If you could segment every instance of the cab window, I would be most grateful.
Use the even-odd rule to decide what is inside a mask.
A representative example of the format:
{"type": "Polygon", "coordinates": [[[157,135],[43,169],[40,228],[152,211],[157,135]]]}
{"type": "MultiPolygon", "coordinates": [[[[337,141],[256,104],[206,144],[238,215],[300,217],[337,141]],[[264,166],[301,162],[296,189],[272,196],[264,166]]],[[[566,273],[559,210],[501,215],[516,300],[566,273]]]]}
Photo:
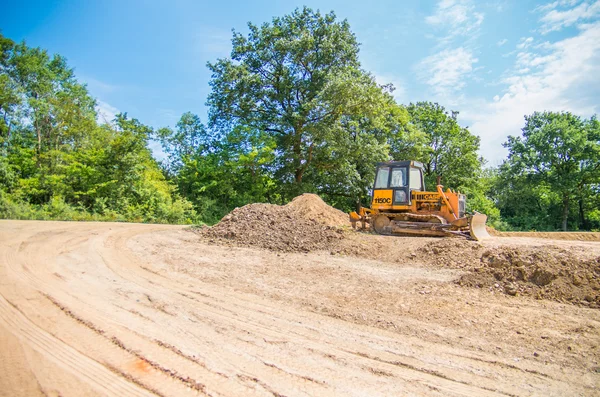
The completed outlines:
{"type": "Polygon", "coordinates": [[[375,188],[387,188],[389,175],[389,167],[382,167],[378,169],[378,171],[375,184],[375,188]]]}
{"type": "Polygon", "coordinates": [[[410,188],[416,190],[421,190],[422,188],[422,179],[421,170],[417,168],[411,168],[410,171],[410,188]]]}
{"type": "Polygon", "coordinates": [[[406,169],[404,168],[394,168],[392,172],[390,187],[402,187],[406,186],[406,169]]]}

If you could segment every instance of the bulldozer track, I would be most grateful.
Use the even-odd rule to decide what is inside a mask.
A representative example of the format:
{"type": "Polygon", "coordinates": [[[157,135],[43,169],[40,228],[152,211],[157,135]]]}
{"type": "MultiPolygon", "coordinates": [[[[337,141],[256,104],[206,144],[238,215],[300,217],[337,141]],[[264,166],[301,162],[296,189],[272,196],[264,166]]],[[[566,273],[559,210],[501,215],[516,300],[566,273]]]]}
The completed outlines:
{"type": "Polygon", "coordinates": [[[413,219],[419,222],[424,222],[429,220],[433,218],[438,220],[440,224],[447,224],[447,221],[441,216],[433,214],[425,214],[405,213],[401,213],[397,214],[385,214],[392,218],[403,218],[407,217],[408,218],[413,219]]]}
{"type": "Polygon", "coordinates": [[[435,237],[457,237],[471,239],[472,237],[466,228],[462,229],[449,225],[441,215],[431,214],[399,213],[379,213],[372,218],[371,223],[375,231],[379,234],[391,236],[412,236],[417,235],[435,237]],[[377,220],[376,217],[384,217],[391,221],[383,219],[377,220]],[[437,222],[430,222],[433,218],[437,222]]]}

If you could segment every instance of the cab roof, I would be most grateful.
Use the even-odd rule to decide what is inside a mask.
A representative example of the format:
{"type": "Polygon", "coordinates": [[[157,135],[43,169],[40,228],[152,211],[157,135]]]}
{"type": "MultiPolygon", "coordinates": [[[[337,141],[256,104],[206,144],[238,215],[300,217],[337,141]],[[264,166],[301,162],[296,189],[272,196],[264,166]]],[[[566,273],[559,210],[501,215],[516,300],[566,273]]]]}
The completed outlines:
{"type": "Polygon", "coordinates": [[[407,160],[403,161],[393,161],[381,162],[377,163],[377,167],[385,166],[389,166],[406,167],[410,166],[422,169],[424,168],[422,163],[418,161],[412,161],[407,160]]]}

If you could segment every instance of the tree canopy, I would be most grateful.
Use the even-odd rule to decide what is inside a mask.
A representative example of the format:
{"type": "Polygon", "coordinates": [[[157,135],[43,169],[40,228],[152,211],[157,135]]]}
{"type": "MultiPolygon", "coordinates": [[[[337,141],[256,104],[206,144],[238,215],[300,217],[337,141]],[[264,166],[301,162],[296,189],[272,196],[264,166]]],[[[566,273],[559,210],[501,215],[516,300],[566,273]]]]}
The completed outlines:
{"type": "MultiPolygon", "coordinates": [[[[281,184],[280,196],[287,198],[303,191],[334,192],[337,177],[332,176],[342,167],[347,176],[359,173],[350,157],[358,154],[351,146],[360,141],[370,145],[376,143],[370,138],[364,138],[360,124],[378,128],[377,118],[385,117],[380,108],[392,105],[392,100],[383,88],[377,85],[373,77],[362,69],[358,59],[359,45],[347,22],[337,20],[334,12],[324,15],[305,7],[286,16],[274,18],[272,22],[258,26],[248,23],[249,35],[233,32],[231,58],[221,59],[208,66],[212,73],[211,85],[212,90],[208,97],[210,128],[225,134],[241,126],[266,134],[276,144],[272,169],[273,175],[281,184]]],[[[344,194],[350,195],[351,189],[345,189],[344,194]]],[[[360,179],[357,174],[352,184],[360,179]]]]}
{"type": "Polygon", "coordinates": [[[572,222],[576,228],[587,228],[592,220],[597,221],[598,212],[597,199],[600,180],[600,133],[599,124],[595,117],[586,120],[569,112],[536,112],[530,116],[526,116],[522,136],[510,136],[505,145],[509,151],[508,158],[499,170],[503,187],[499,188],[500,207],[506,217],[517,222],[526,222],[517,226],[530,227],[536,224],[546,229],[555,229],[568,230],[570,219],[576,207],[579,214],[572,222]],[[525,202],[518,202],[517,195],[521,195],[531,198],[525,202]]]}
{"type": "Polygon", "coordinates": [[[401,148],[391,154],[396,157],[412,156],[423,162],[426,175],[426,181],[429,186],[435,185],[437,177],[441,178],[444,183],[455,188],[461,188],[473,185],[480,176],[484,161],[478,154],[480,143],[480,138],[474,135],[466,128],[459,126],[457,119],[459,112],[455,111],[447,112],[445,108],[437,103],[425,102],[419,102],[415,104],[411,104],[407,107],[410,117],[410,122],[422,135],[417,142],[417,147],[421,146],[419,151],[415,153],[404,153],[401,148]]]}
{"type": "Polygon", "coordinates": [[[156,222],[191,222],[196,219],[191,204],[177,194],[175,187],[167,181],[148,148],[148,140],[153,130],[124,114],[119,114],[112,124],[98,124],[95,103],[84,85],[77,82],[73,70],[68,67],[66,59],[58,55],[50,56],[45,50],[30,47],[23,43],[17,44],[0,35],[0,152],[0,216],[15,218],[99,219],[156,222]]]}

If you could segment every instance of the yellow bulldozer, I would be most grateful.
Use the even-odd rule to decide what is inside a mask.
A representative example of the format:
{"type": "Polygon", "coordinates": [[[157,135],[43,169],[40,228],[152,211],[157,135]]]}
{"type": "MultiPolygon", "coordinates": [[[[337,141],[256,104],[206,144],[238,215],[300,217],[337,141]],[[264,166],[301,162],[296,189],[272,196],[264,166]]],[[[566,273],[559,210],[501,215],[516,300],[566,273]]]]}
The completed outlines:
{"type": "Polygon", "coordinates": [[[377,164],[376,177],[372,192],[371,208],[359,207],[357,211],[350,213],[350,220],[355,229],[360,221],[362,229],[366,229],[368,224],[377,233],[385,235],[457,236],[479,240],[491,238],[486,229],[487,216],[476,212],[472,214],[466,214],[466,195],[448,189],[444,191],[443,186],[438,183],[436,191],[426,191],[424,183],[422,163],[415,161],[391,161],[377,164]]]}

